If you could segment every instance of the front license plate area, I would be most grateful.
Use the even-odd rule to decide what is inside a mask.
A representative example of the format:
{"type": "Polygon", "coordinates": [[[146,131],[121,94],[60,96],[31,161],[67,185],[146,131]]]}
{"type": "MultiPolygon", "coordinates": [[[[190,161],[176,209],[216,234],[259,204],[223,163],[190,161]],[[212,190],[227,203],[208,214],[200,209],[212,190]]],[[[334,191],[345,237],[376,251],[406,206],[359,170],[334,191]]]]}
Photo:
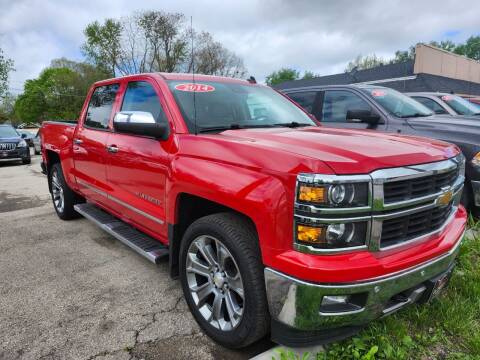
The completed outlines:
{"type": "Polygon", "coordinates": [[[448,285],[449,282],[453,271],[451,270],[450,270],[442,274],[431,280],[430,279],[431,285],[430,289],[431,287],[430,293],[428,298],[428,302],[439,296],[448,285]]]}

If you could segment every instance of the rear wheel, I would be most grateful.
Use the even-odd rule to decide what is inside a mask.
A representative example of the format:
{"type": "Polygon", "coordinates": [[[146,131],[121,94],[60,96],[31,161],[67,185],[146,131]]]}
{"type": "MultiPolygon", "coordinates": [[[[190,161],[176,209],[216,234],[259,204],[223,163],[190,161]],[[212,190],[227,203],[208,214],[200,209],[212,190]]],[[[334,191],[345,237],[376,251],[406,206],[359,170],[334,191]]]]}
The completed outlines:
{"type": "Polygon", "coordinates": [[[187,303],[196,320],[205,332],[218,343],[231,348],[245,347],[265,336],[269,328],[269,317],[264,282],[263,268],[255,230],[249,221],[235,214],[229,213],[221,213],[207,216],[196,221],[187,229],[182,242],[181,251],[181,281],[187,303]]]}
{"type": "Polygon", "coordinates": [[[52,167],[49,173],[49,180],[53,205],[57,214],[61,219],[66,220],[77,218],[80,216],[74,209],[74,205],[84,201],[74,192],[69,188],[65,181],[65,180],[60,163],[55,163],[52,167]]]}

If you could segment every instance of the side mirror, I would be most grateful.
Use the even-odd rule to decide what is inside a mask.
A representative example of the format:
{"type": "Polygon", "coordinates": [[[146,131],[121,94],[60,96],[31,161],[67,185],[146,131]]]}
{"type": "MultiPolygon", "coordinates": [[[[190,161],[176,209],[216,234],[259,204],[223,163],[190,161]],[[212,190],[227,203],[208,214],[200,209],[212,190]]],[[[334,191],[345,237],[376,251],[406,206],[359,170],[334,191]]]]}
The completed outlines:
{"type": "Polygon", "coordinates": [[[27,137],[28,136],[24,133],[22,133],[21,136],[22,139],[26,139],[27,137]]]}
{"type": "Polygon", "coordinates": [[[113,122],[113,126],[116,132],[126,133],[145,136],[163,140],[167,140],[169,133],[169,128],[167,124],[161,124],[156,122],[153,116],[150,112],[134,111],[126,111],[122,112],[118,112],[115,116],[113,122]]]}
{"type": "Polygon", "coordinates": [[[367,110],[348,110],[346,115],[346,119],[347,121],[356,122],[363,122],[369,124],[370,126],[374,126],[380,124],[378,123],[382,123],[379,115],[372,112],[373,111],[367,110]]]}

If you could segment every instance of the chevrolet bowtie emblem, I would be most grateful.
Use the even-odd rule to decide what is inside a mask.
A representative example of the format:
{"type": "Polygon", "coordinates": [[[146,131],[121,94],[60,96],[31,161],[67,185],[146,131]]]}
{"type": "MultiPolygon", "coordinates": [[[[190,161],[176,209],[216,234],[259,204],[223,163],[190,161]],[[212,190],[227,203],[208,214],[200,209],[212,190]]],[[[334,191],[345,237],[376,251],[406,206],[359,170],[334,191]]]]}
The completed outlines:
{"type": "Polygon", "coordinates": [[[448,205],[451,201],[453,197],[453,191],[450,189],[445,191],[437,198],[436,203],[439,206],[444,206],[448,205]]]}

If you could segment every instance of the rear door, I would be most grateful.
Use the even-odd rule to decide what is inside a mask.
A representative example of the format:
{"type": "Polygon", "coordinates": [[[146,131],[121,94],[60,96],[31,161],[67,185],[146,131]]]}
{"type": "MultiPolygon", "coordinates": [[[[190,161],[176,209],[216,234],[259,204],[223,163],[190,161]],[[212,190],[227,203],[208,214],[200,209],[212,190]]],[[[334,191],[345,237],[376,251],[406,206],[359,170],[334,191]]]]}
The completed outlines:
{"type": "MultiPolygon", "coordinates": [[[[167,238],[167,228],[165,220],[165,187],[170,161],[169,150],[171,146],[173,137],[172,135],[165,141],[145,136],[112,132],[108,139],[108,146],[115,148],[115,152],[108,153],[107,179],[112,189],[110,196],[118,213],[132,221],[143,230],[155,236],[159,234],[162,240],[167,238]]],[[[154,79],[146,77],[136,77],[135,80],[124,84],[125,88],[123,100],[118,111],[137,111],[150,112],[157,122],[168,124],[166,107],[160,88],[154,79]]]]}
{"type": "MultiPolygon", "coordinates": [[[[323,126],[341,128],[366,129],[368,128],[368,124],[360,122],[356,122],[347,120],[347,111],[364,110],[378,113],[365,99],[358,94],[352,91],[344,89],[324,90],[319,97],[319,101],[314,114],[323,126]]],[[[380,123],[374,128],[377,130],[386,130],[387,126],[387,119],[380,114],[384,124],[380,123]]]]}
{"type": "Polygon", "coordinates": [[[107,139],[111,129],[109,124],[112,117],[116,98],[119,93],[120,83],[114,83],[96,87],[93,91],[89,101],[87,109],[83,115],[83,121],[79,121],[79,126],[74,136],[73,143],[73,148],[76,180],[82,192],[89,198],[98,202],[107,203],[107,199],[106,195],[110,189],[107,183],[106,170],[106,162],[107,156],[106,145],[107,139]]]}

